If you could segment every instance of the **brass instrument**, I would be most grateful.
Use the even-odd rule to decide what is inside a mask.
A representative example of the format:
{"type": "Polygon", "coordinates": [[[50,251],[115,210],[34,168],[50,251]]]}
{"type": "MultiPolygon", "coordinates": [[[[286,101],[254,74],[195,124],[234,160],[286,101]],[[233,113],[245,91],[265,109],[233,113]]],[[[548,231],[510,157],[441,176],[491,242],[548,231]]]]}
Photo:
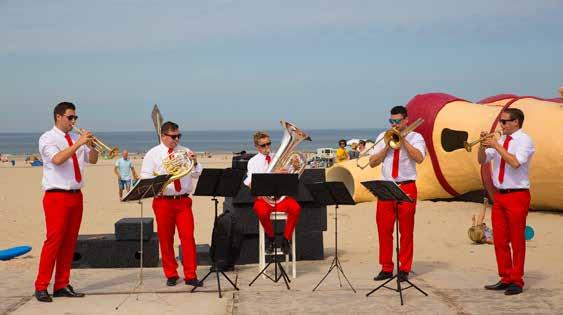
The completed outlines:
{"type": "Polygon", "coordinates": [[[487,134],[474,141],[470,142],[464,141],[464,147],[467,152],[471,152],[472,151],[472,147],[476,145],[476,144],[480,144],[485,140],[489,138],[502,135],[502,132],[500,131],[496,131],[487,134]]]}
{"type": "Polygon", "coordinates": [[[163,166],[167,173],[172,176],[163,187],[163,191],[169,184],[189,174],[193,170],[194,166],[194,162],[190,158],[189,153],[191,152],[186,149],[178,150],[167,155],[163,161],[163,166]]]}
{"type": "Polygon", "coordinates": [[[409,133],[421,125],[425,120],[419,117],[417,120],[402,131],[395,128],[391,128],[385,132],[384,136],[380,139],[374,143],[368,148],[364,149],[360,154],[355,165],[361,169],[365,169],[369,165],[369,161],[364,165],[360,165],[359,161],[361,157],[368,156],[370,151],[380,142],[382,141],[393,149],[399,149],[401,145],[403,140],[406,136],[409,133]]]}
{"type": "MultiPolygon", "coordinates": [[[[284,121],[279,121],[284,129],[284,134],[281,143],[266,172],[267,173],[274,173],[282,170],[286,170],[290,173],[295,173],[300,176],[306,167],[307,161],[305,156],[303,153],[294,151],[299,143],[305,140],[311,141],[311,139],[308,135],[291,123],[284,121]]],[[[264,196],[262,198],[269,204],[273,206],[277,203],[281,202],[286,196],[283,196],[276,200],[272,197],[264,196]]]]}
{"type": "MultiPolygon", "coordinates": [[[[117,146],[112,148],[103,143],[100,139],[92,135],[92,139],[91,144],[94,150],[95,150],[105,159],[113,159],[119,154],[119,150],[117,146]]],[[[79,135],[83,135],[83,134],[82,130],[73,125],[73,130],[76,131],[79,135]]]]}

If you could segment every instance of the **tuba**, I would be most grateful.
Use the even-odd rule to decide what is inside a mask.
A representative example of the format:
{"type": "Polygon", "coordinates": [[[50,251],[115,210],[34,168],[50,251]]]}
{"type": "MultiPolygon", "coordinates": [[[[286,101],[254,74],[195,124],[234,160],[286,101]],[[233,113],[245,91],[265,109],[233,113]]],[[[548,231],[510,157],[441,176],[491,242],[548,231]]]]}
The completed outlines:
{"type": "MultiPolygon", "coordinates": [[[[305,168],[307,163],[306,157],[303,153],[294,151],[299,143],[305,140],[311,141],[311,139],[308,135],[291,123],[284,121],[280,121],[281,124],[284,130],[284,134],[281,143],[266,172],[267,173],[274,173],[284,169],[291,173],[301,175],[305,168]]],[[[284,195],[276,200],[274,197],[262,196],[265,201],[272,206],[282,201],[285,197],[284,195]]]]}
{"type": "MultiPolygon", "coordinates": [[[[113,159],[118,155],[119,151],[118,147],[116,147],[112,148],[103,143],[100,139],[94,136],[93,135],[92,141],[92,145],[94,150],[95,150],[101,155],[103,159],[113,159]]],[[[80,129],[73,125],[73,129],[80,135],[84,134],[83,133],[80,129]]]]}
{"type": "Polygon", "coordinates": [[[170,153],[164,158],[163,162],[163,166],[169,175],[173,175],[171,176],[163,187],[163,191],[169,184],[189,174],[193,170],[194,166],[194,162],[189,158],[189,152],[186,148],[178,151],[170,153]]]}
{"type": "Polygon", "coordinates": [[[369,161],[364,165],[360,165],[359,162],[360,158],[369,155],[369,153],[377,144],[383,140],[387,146],[388,145],[393,149],[399,149],[401,145],[403,140],[406,136],[409,133],[421,125],[425,121],[421,118],[418,118],[416,121],[407,127],[402,131],[397,130],[396,128],[392,128],[386,131],[383,137],[374,143],[368,148],[364,149],[361,153],[357,160],[356,166],[361,169],[365,169],[369,165],[369,161]]]}

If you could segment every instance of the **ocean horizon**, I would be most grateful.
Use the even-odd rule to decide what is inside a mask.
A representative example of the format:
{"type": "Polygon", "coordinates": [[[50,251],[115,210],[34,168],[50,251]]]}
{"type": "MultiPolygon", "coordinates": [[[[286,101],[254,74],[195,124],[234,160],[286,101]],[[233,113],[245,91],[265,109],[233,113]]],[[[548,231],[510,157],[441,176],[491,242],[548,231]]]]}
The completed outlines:
{"type": "MultiPolygon", "coordinates": [[[[219,131],[205,130],[196,131],[184,129],[181,144],[197,152],[228,152],[255,151],[252,139],[255,130],[223,130],[219,131]]],[[[378,134],[385,130],[381,128],[360,128],[356,129],[321,129],[305,130],[313,141],[304,141],[298,146],[298,150],[308,152],[314,152],[317,148],[336,147],[339,139],[375,139],[378,134]]],[[[125,149],[132,153],[144,153],[159,143],[155,131],[106,131],[104,132],[94,132],[95,136],[102,140],[107,145],[113,147],[117,146],[120,150],[125,149]]],[[[0,154],[29,155],[38,153],[38,140],[43,132],[9,133],[0,133],[0,154]]],[[[271,134],[274,151],[279,145],[283,131],[279,129],[266,132],[271,134]]]]}

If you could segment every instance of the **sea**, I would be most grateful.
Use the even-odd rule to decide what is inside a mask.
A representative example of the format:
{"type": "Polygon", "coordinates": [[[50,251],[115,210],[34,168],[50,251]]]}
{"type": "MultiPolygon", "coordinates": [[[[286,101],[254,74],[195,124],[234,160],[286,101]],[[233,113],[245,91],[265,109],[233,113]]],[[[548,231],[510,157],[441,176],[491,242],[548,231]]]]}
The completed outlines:
{"type": "MultiPolygon", "coordinates": [[[[252,141],[254,130],[218,131],[189,131],[183,130],[181,144],[197,152],[204,152],[227,153],[245,151],[249,152],[256,151],[252,141]]],[[[303,141],[297,149],[304,152],[315,152],[317,148],[336,148],[339,140],[364,139],[375,139],[383,129],[373,128],[375,129],[335,129],[303,130],[310,135],[312,141],[303,141]]],[[[159,143],[155,131],[128,131],[126,132],[94,132],[95,136],[102,140],[105,144],[111,147],[119,147],[120,150],[125,149],[133,153],[144,153],[159,143]]],[[[42,133],[0,133],[0,154],[23,155],[34,154],[38,152],[38,139],[42,133]]],[[[283,134],[282,129],[268,131],[271,136],[274,150],[278,146],[283,134]]]]}

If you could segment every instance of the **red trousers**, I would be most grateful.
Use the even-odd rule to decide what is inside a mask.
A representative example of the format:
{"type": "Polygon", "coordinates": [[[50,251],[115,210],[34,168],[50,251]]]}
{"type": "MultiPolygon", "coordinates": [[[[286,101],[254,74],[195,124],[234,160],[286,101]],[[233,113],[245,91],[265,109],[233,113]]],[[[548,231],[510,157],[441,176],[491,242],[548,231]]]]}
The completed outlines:
{"type": "Polygon", "coordinates": [[[164,273],[167,278],[179,278],[177,270],[178,265],[175,256],[174,241],[175,230],[177,226],[182,248],[182,260],[185,280],[197,278],[196,270],[197,268],[197,261],[196,246],[194,236],[194,222],[192,210],[192,199],[187,197],[178,199],[171,199],[158,197],[153,199],[153,208],[157,224],[157,231],[159,239],[164,273]]]}
{"type": "Polygon", "coordinates": [[[81,192],[77,193],[55,192],[46,192],[43,199],[43,206],[45,215],[46,227],[46,239],[43,244],[37,277],[35,283],[35,290],[47,290],[56,264],[54,290],[64,288],[69,284],[70,272],[83,212],[83,197],[81,192]]]}
{"type": "MultiPolygon", "coordinates": [[[[287,220],[284,231],[284,236],[287,240],[291,240],[293,232],[297,224],[300,215],[301,207],[294,198],[286,196],[282,201],[276,204],[276,212],[287,212],[287,220]]],[[[274,207],[269,204],[261,198],[255,198],[254,208],[259,220],[263,227],[267,236],[273,239],[274,233],[272,222],[269,215],[274,211],[274,207]]]]}
{"type": "Polygon", "coordinates": [[[399,264],[400,262],[400,271],[411,272],[413,256],[413,241],[414,219],[416,208],[417,188],[415,182],[402,185],[399,187],[415,202],[401,202],[377,200],[376,221],[378,230],[379,242],[379,262],[384,272],[393,272],[394,268],[393,257],[394,247],[393,240],[393,236],[395,229],[395,222],[396,218],[395,207],[398,206],[400,241],[399,264]]]}
{"type": "Polygon", "coordinates": [[[521,287],[525,286],[523,279],[526,247],[525,240],[525,232],[526,220],[531,199],[529,191],[519,191],[505,194],[495,193],[494,200],[491,213],[493,232],[493,238],[499,275],[502,283],[513,283],[521,287]]]}

